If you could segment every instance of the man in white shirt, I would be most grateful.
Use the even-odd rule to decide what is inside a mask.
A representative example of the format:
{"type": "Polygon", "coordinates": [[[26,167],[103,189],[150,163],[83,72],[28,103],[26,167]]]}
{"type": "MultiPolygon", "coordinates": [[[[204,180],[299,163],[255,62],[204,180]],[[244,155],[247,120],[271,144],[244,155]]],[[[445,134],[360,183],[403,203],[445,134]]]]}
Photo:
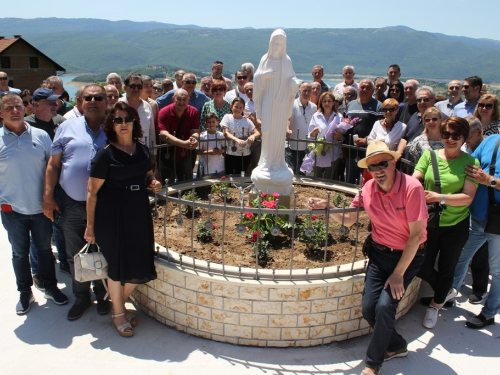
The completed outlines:
{"type": "Polygon", "coordinates": [[[452,116],[455,106],[463,101],[461,97],[462,93],[462,85],[461,81],[457,80],[452,80],[448,86],[448,91],[449,99],[444,101],[437,102],[434,106],[441,110],[441,112],[448,116],[452,116]]]}
{"type": "Polygon", "coordinates": [[[336,91],[343,95],[344,91],[347,86],[351,86],[355,88],[356,92],[358,91],[358,84],[354,81],[355,71],[354,73],[354,68],[352,65],[348,65],[343,68],[343,72],[344,82],[337,84],[334,89],[336,91]]]}
{"type": "Polygon", "coordinates": [[[82,110],[83,98],[83,93],[85,85],[81,85],[77,90],[75,96],[76,104],[73,109],[72,109],[64,114],[65,119],[71,119],[79,117],[81,117],[83,109],[82,110]]]}
{"type": "Polygon", "coordinates": [[[227,92],[224,99],[231,104],[233,100],[237,97],[241,97],[247,103],[249,100],[248,96],[245,93],[244,87],[247,82],[248,84],[248,73],[244,70],[241,69],[236,72],[235,76],[235,80],[237,84],[236,88],[232,90],[227,92]]]}
{"type": "Polygon", "coordinates": [[[299,89],[299,97],[294,100],[292,114],[288,122],[287,134],[287,138],[298,139],[305,141],[303,142],[292,140],[288,142],[288,146],[285,151],[285,158],[288,165],[294,172],[294,174],[299,174],[300,166],[305,155],[307,142],[305,142],[308,132],[309,124],[313,115],[317,110],[317,106],[313,103],[309,101],[312,91],[312,85],[308,82],[302,82],[302,83],[299,89]]]}

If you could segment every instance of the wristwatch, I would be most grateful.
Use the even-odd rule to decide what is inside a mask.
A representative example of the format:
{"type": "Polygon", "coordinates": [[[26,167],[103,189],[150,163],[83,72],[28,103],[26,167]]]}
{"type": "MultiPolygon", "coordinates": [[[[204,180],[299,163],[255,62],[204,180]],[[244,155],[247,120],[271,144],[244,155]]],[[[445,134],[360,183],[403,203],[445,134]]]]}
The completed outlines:
{"type": "Polygon", "coordinates": [[[491,181],[490,184],[491,187],[495,188],[497,184],[497,178],[494,177],[491,181]]]}
{"type": "Polygon", "coordinates": [[[441,195],[441,199],[440,203],[441,205],[445,205],[445,200],[446,196],[445,195],[441,195]]]}

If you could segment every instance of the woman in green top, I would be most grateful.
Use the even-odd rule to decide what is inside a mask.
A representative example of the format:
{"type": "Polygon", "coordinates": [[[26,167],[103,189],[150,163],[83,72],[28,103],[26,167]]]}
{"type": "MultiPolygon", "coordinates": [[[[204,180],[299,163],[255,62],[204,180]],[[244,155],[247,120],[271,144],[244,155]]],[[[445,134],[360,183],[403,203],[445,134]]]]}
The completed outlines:
{"type": "Polygon", "coordinates": [[[455,268],[461,251],[469,236],[469,207],[476,193],[477,184],[466,177],[465,168],[468,164],[480,165],[478,160],[460,150],[469,134],[469,125],[466,120],[458,117],[451,117],[440,124],[440,132],[444,145],[444,149],[425,151],[419,160],[413,176],[423,182],[427,204],[438,202],[445,205],[438,228],[428,227],[426,256],[418,276],[429,283],[435,292],[434,297],[424,317],[423,326],[427,328],[432,328],[436,325],[439,309],[449,300],[456,296],[457,290],[451,289],[455,268]],[[435,193],[435,184],[430,152],[436,153],[441,184],[441,194],[435,193]],[[435,262],[439,253],[438,270],[434,268],[435,262]]]}

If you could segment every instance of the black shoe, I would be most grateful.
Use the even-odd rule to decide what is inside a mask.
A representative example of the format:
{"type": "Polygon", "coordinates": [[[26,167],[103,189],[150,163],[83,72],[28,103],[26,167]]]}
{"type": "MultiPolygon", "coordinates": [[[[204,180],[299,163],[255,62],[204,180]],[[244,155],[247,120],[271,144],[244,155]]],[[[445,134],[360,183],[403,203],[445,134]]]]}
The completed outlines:
{"type": "Polygon", "coordinates": [[[477,292],[473,292],[469,297],[468,302],[472,304],[482,304],[486,299],[488,295],[488,293],[487,292],[483,293],[477,292]]]}
{"type": "Polygon", "coordinates": [[[16,311],[17,315],[23,315],[27,313],[30,309],[30,305],[35,301],[35,299],[31,291],[27,291],[29,292],[21,292],[20,297],[20,299],[16,306],[16,311]]]}
{"type": "Polygon", "coordinates": [[[68,297],[60,291],[60,289],[56,286],[55,286],[51,288],[46,288],[45,291],[44,298],[51,300],[56,304],[59,305],[63,305],[68,303],[68,297]]]}
{"type": "Polygon", "coordinates": [[[399,358],[406,357],[408,354],[407,345],[404,346],[394,352],[393,354],[389,355],[387,350],[385,351],[384,356],[384,361],[388,361],[395,358],[399,358]]]}
{"type": "Polygon", "coordinates": [[[38,274],[33,274],[33,277],[32,275],[34,285],[37,289],[43,292],[45,291],[44,285],[42,280],[38,274]]]}
{"type": "Polygon", "coordinates": [[[69,264],[66,262],[62,263],[61,262],[59,268],[61,272],[66,274],[70,276],[72,276],[69,264]]]}
{"type": "Polygon", "coordinates": [[[91,306],[91,300],[89,299],[81,299],[79,300],[77,299],[71,309],[69,310],[67,318],[68,320],[73,321],[79,319],[83,314],[86,309],[91,306]]]}
{"type": "Polygon", "coordinates": [[[486,318],[482,313],[470,319],[466,322],[466,326],[470,328],[474,328],[476,329],[483,328],[489,325],[493,325],[494,323],[494,318],[486,318]]]}
{"type": "Polygon", "coordinates": [[[106,315],[110,312],[111,308],[111,304],[109,299],[107,299],[97,298],[97,311],[99,315],[106,315]]]}
{"type": "MultiPolygon", "coordinates": [[[[433,297],[421,297],[420,299],[420,303],[423,305],[428,307],[431,303],[433,301],[433,297]]],[[[451,299],[444,304],[444,307],[451,307],[455,306],[455,300],[453,299],[451,299]]]]}

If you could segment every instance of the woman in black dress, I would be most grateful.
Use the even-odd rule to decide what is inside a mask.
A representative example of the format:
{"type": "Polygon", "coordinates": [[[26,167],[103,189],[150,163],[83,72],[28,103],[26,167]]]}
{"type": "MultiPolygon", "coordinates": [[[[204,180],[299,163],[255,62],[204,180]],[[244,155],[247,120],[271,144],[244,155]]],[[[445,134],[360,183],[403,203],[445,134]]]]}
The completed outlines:
{"type": "Polygon", "coordinates": [[[90,243],[98,243],[108,263],[108,285],[113,307],[113,324],[121,336],[128,337],[133,336],[133,328],[137,323],[137,319],[125,310],[125,303],[137,284],[146,283],[157,278],[154,263],[154,242],[152,218],[147,191],[149,189],[157,193],[161,190],[161,183],[155,179],[152,171],[148,148],[140,142],[142,134],[138,112],[124,102],[117,102],[106,119],[103,127],[108,139],[108,144],[100,149],[92,162],[90,178],[88,184],[86,240],[90,243]]]}

